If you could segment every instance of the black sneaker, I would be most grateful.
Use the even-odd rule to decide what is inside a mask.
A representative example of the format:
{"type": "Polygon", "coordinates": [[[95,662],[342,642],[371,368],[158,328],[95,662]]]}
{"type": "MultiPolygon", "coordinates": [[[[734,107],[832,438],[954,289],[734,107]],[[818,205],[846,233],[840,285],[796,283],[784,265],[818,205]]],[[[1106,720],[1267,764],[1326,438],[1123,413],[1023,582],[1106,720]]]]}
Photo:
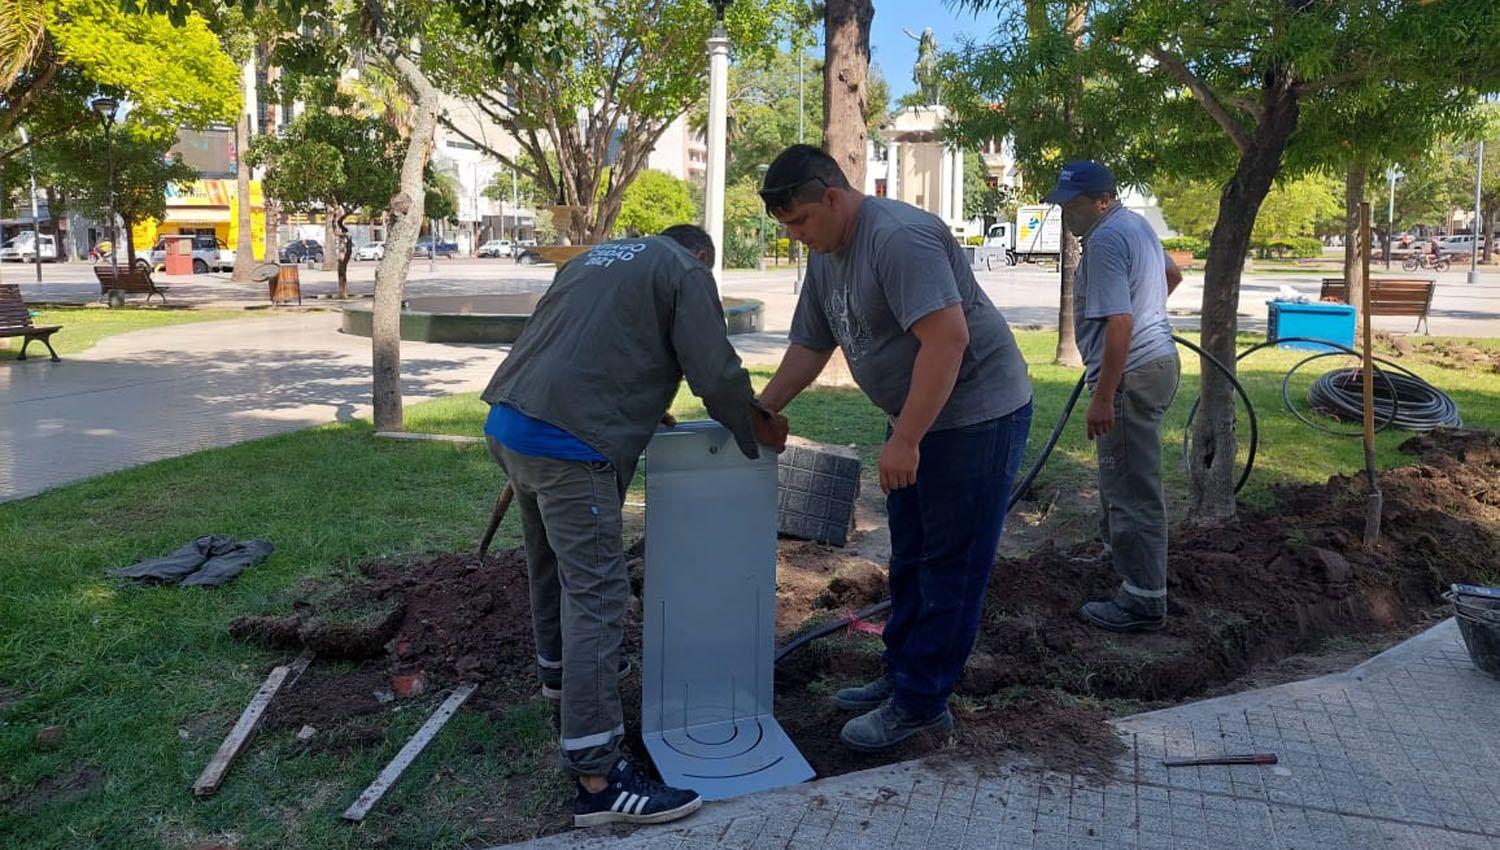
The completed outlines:
{"type": "Polygon", "coordinates": [[[694,791],[673,788],[651,780],[640,769],[621,758],[607,776],[608,785],[598,793],[591,793],[578,783],[574,811],[574,827],[588,827],[616,823],[651,824],[670,822],[688,816],[701,806],[703,799],[694,791]]]}
{"type": "MultiPolygon", "coordinates": [[[[562,688],[560,670],[555,680],[551,681],[544,679],[541,686],[541,694],[545,699],[555,702],[560,702],[562,695],[562,688]]],[[[619,662],[617,678],[623,680],[634,670],[629,660],[622,657],[619,662]]]]}

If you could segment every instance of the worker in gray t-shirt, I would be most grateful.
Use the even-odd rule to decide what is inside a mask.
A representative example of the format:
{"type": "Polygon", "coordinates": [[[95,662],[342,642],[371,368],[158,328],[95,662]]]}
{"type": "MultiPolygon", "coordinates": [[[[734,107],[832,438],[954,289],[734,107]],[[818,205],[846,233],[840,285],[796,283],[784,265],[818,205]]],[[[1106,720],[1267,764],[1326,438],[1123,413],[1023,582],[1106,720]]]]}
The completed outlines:
{"type": "Polygon", "coordinates": [[[1063,206],[1065,223],[1082,240],[1083,252],[1074,282],[1074,323],[1091,393],[1087,416],[1087,436],[1096,441],[1101,507],[1101,538],[1121,585],[1113,600],[1086,602],[1080,612],[1086,621],[1112,631],[1148,631],[1163,628],[1166,614],[1167,536],[1166,508],[1160,472],[1161,421],[1175,395],[1180,367],[1164,305],[1181,278],[1147,220],[1118,203],[1114,176],[1105,166],[1089,160],[1065,164],[1056,188],[1044,201],[1063,206]]]}
{"type": "Polygon", "coordinates": [[[839,691],[832,700],[839,708],[866,712],[845,724],[840,740],[853,750],[884,750],[922,731],[944,733],[953,727],[947,701],[972,648],[1013,481],[1025,447],[1031,419],[1031,388],[1025,363],[1006,322],[976,283],[966,255],[941,219],[901,202],[864,195],[851,187],[836,162],[820,149],[798,144],[787,149],[768,168],[760,194],[768,210],[813,252],[792,324],[789,349],[760,399],[770,410],[779,411],[819,375],[836,347],[842,350],[857,384],[890,421],[879,463],[880,484],[886,493],[891,545],[889,575],[892,609],[883,633],[886,673],[874,681],[839,691]]]}

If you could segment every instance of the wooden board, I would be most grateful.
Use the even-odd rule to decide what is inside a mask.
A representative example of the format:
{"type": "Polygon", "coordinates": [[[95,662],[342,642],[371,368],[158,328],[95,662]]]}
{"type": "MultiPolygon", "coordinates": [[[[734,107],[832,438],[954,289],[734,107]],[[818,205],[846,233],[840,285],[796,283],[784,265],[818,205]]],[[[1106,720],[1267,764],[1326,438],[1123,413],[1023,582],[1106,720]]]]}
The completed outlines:
{"type": "Polygon", "coordinates": [[[193,788],[196,797],[207,797],[217,792],[228,770],[259,724],[270,702],[290,677],[293,681],[304,671],[312,659],[311,653],[304,653],[293,664],[275,667],[259,689],[213,757],[195,782],[193,788]]]}
{"type": "Polygon", "coordinates": [[[425,748],[458,709],[476,690],[477,684],[469,683],[460,686],[448,697],[409,740],[378,776],[343,813],[342,818],[352,822],[360,822],[395,783],[404,771],[425,748]]]}

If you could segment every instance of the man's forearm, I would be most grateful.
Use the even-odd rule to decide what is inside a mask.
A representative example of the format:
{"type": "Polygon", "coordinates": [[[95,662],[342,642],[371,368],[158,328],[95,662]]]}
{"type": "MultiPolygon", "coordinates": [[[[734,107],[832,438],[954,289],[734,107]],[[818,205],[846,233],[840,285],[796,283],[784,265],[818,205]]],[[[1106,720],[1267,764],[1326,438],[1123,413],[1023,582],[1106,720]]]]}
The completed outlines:
{"type": "Polygon", "coordinates": [[[832,351],[817,351],[792,342],[785,352],[776,372],[760,396],[761,403],[779,413],[819,375],[831,357],[832,351]]]}
{"type": "Polygon", "coordinates": [[[1095,394],[1111,399],[1119,387],[1128,355],[1133,325],[1132,317],[1128,315],[1117,315],[1107,318],[1104,350],[1102,355],[1099,375],[1095,387],[1095,394]]]}
{"type": "Polygon", "coordinates": [[[893,436],[919,443],[934,423],[946,404],[956,383],[967,341],[930,340],[923,343],[915,358],[908,394],[899,416],[893,426],[893,436]]]}

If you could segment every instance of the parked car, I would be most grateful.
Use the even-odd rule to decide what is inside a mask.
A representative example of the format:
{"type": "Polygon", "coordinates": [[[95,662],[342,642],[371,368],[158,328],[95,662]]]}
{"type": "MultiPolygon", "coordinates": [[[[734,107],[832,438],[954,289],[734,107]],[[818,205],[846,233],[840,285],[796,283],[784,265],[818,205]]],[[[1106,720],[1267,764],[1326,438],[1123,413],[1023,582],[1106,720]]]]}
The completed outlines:
{"type": "MultiPolygon", "coordinates": [[[[1440,237],[1438,241],[1444,253],[1453,254],[1470,254],[1474,251],[1475,241],[1475,236],[1471,234],[1460,234],[1440,237]]],[[[1484,246],[1484,241],[1481,237],[1478,247],[1482,250],[1484,246]]]]}
{"type": "Polygon", "coordinates": [[[284,263],[303,263],[309,260],[321,264],[324,260],[324,248],[317,240],[306,240],[300,239],[293,241],[282,247],[279,253],[279,262],[284,263]]]}
{"type": "Polygon", "coordinates": [[[353,259],[358,260],[379,260],[383,259],[385,251],[384,243],[380,241],[373,241],[365,244],[361,246],[353,253],[353,259]]]}
{"type": "Polygon", "coordinates": [[[487,240],[476,251],[478,257],[512,257],[514,250],[514,244],[508,239],[487,240]]]}
{"type": "MultiPolygon", "coordinates": [[[[214,236],[208,235],[194,235],[192,243],[191,252],[193,273],[200,274],[218,270],[232,270],[236,259],[236,252],[214,236]]],[[[165,265],[167,236],[158,239],[146,256],[151,268],[160,269],[165,265]]]]}
{"type": "MultiPolygon", "coordinates": [[[[453,258],[458,252],[458,247],[456,243],[443,241],[437,241],[435,252],[437,257],[453,258]]],[[[433,242],[430,238],[420,240],[413,248],[413,257],[431,257],[434,252],[433,242]]]]}
{"type": "MultiPolygon", "coordinates": [[[[33,262],[37,259],[36,236],[35,231],[25,231],[0,246],[0,261],[14,261],[33,262]]],[[[57,250],[53,235],[43,234],[40,240],[40,260],[54,263],[57,259],[57,250]]]]}

